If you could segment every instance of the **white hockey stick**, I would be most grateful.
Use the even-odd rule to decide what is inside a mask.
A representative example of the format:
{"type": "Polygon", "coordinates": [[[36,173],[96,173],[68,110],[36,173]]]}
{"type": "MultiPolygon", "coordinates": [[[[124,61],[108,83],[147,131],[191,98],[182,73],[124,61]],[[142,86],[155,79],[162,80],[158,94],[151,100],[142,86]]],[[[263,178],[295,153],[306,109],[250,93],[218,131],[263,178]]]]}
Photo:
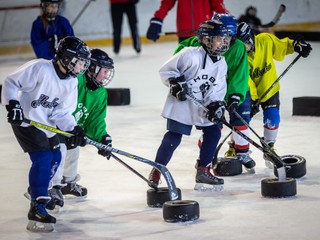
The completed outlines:
{"type": "MultiPolygon", "coordinates": [[[[92,145],[98,148],[99,149],[104,149],[108,151],[122,155],[127,157],[147,164],[159,170],[165,179],[167,183],[169,194],[170,192],[170,198],[171,200],[175,200],[179,197],[177,189],[173,178],[171,174],[167,168],[163,165],[138,156],[121,150],[116,149],[95,141],[89,138],[90,137],[85,137],[86,139],[86,143],[90,145],[92,145]]],[[[53,127],[37,122],[28,119],[24,119],[23,122],[27,123],[33,126],[66,136],[66,137],[70,137],[74,136],[74,135],[68,132],[63,131],[53,127]]],[[[154,186],[149,185],[152,187],[154,186]]]]}

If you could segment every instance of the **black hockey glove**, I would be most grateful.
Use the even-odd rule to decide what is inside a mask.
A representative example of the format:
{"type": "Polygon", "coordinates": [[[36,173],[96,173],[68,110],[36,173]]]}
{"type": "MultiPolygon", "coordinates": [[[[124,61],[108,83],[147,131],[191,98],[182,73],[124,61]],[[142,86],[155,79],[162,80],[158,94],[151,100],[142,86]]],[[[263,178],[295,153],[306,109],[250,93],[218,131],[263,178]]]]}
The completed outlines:
{"type": "Polygon", "coordinates": [[[251,111],[250,116],[251,118],[259,112],[260,110],[259,108],[260,104],[258,104],[258,100],[254,101],[252,101],[251,104],[251,111]]]}
{"type": "MultiPolygon", "coordinates": [[[[106,135],[102,137],[101,143],[105,145],[106,145],[111,148],[112,146],[112,139],[110,135],[108,134],[106,134],[106,135]]],[[[111,152],[105,149],[100,149],[98,150],[98,154],[99,154],[105,157],[109,160],[111,156],[111,152]]]]}
{"type": "Polygon", "coordinates": [[[298,53],[303,57],[305,58],[308,57],[312,49],[311,45],[310,44],[305,42],[302,36],[298,36],[294,41],[293,43],[294,51],[298,53]]]}
{"type": "Polygon", "coordinates": [[[163,21],[162,19],[153,17],[154,18],[151,18],[149,27],[148,28],[146,36],[149,40],[153,40],[155,42],[159,39],[161,31],[162,31],[162,25],[163,21]]]}
{"type": "Polygon", "coordinates": [[[240,99],[239,95],[233,94],[228,97],[227,109],[229,113],[234,113],[232,112],[237,111],[240,99]]]}
{"type": "Polygon", "coordinates": [[[86,145],[86,141],[85,137],[86,137],[84,130],[79,126],[75,126],[73,130],[68,132],[74,135],[74,136],[67,138],[66,137],[66,142],[67,146],[70,146],[72,148],[76,148],[74,147],[80,146],[82,147],[86,145]]]}
{"type": "Polygon", "coordinates": [[[207,107],[208,111],[205,116],[207,119],[215,124],[217,124],[221,123],[224,117],[225,109],[225,105],[223,101],[218,101],[210,103],[207,107]]]}
{"type": "Polygon", "coordinates": [[[7,116],[8,122],[14,125],[21,125],[24,119],[23,109],[22,109],[19,101],[15,100],[10,100],[8,105],[6,105],[6,108],[8,112],[7,116]]]}
{"type": "Polygon", "coordinates": [[[187,84],[185,80],[184,76],[181,76],[177,78],[171,78],[169,79],[170,87],[170,94],[175,97],[180,101],[184,101],[186,100],[186,96],[188,89],[187,84]]]}

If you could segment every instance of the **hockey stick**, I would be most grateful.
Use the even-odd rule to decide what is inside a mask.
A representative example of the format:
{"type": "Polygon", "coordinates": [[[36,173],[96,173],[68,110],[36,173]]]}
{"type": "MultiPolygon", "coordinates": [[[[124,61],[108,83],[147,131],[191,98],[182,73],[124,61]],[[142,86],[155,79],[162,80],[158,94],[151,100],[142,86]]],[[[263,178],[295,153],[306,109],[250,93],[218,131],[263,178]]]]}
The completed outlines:
{"type": "Polygon", "coordinates": [[[168,35],[183,34],[196,34],[197,32],[197,30],[185,30],[187,31],[173,32],[174,31],[170,32],[166,32],[162,34],[159,35],[168,35]]]}
{"type": "Polygon", "coordinates": [[[148,183],[148,185],[157,191],[158,191],[158,189],[157,185],[150,181],[137,171],[123,161],[115,155],[111,153],[111,156],[116,160],[127,168],[142,179],[146,182],[148,183]]]}
{"type": "Polygon", "coordinates": [[[286,10],[286,6],[283,4],[281,4],[275,16],[272,21],[266,24],[264,24],[258,27],[267,28],[272,27],[277,24],[280,19],[282,15],[285,11],[286,10]]]}
{"type": "MultiPolygon", "coordinates": [[[[232,131],[236,133],[246,140],[254,146],[264,153],[268,154],[267,155],[277,168],[278,172],[279,180],[283,182],[286,178],[286,174],[284,165],[280,157],[274,153],[274,152],[267,144],[267,147],[263,147],[261,146],[253,140],[243,133],[229,124],[224,118],[222,122],[222,123],[232,130],[232,131]]],[[[188,93],[186,96],[186,98],[202,109],[204,112],[208,112],[208,109],[204,106],[193,96],[188,93]]]]}
{"type": "Polygon", "coordinates": [[[278,78],[262,95],[257,101],[254,105],[254,106],[258,106],[261,102],[261,101],[272,89],[282,78],[296,62],[300,59],[301,55],[299,53],[299,55],[295,57],[295,58],[283,72],[278,78]]]}
{"type": "MultiPolygon", "coordinates": [[[[121,150],[116,149],[95,141],[89,138],[90,137],[85,137],[86,141],[87,144],[92,145],[98,148],[99,149],[104,149],[111,152],[119,154],[138,161],[142,162],[151,166],[159,170],[165,179],[167,183],[169,194],[170,192],[170,199],[175,201],[178,197],[178,192],[173,178],[171,174],[167,168],[163,165],[138,156],[121,150]]],[[[33,126],[66,136],[66,137],[70,137],[75,136],[72,134],[47,125],[27,119],[24,119],[23,122],[27,123],[33,126]]]]}
{"type": "Polygon", "coordinates": [[[81,16],[83,13],[88,7],[92,1],[96,1],[94,0],[88,0],[86,4],[85,4],[81,10],[75,18],[71,24],[71,26],[74,26],[75,24],[81,16]]]}

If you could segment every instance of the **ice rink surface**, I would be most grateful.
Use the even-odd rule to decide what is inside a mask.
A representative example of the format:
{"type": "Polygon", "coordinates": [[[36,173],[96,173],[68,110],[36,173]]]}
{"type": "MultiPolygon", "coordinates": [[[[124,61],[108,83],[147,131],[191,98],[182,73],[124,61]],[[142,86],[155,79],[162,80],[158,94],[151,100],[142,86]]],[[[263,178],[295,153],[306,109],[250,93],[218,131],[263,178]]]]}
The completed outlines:
{"type": "MultiPolygon", "coordinates": [[[[194,191],[195,161],[198,155],[197,141],[200,135],[199,131],[193,130],[192,135],[184,138],[167,167],[173,176],[176,184],[182,191],[182,200],[196,200],[200,205],[200,219],[190,223],[168,223],[163,220],[161,208],[148,208],[146,199],[147,183],[113,159],[108,160],[98,155],[94,146],[87,146],[81,149],[79,172],[82,178],[79,183],[88,188],[88,198],[81,202],[66,200],[65,205],[55,216],[57,220],[54,232],[45,234],[31,233],[26,230],[29,202],[23,195],[28,186],[28,172],[30,165],[28,155],[23,153],[15,138],[9,125],[6,121],[6,109],[0,106],[0,159],[0,240],[33,239],[41,240],[62,239],[92,239],[96,240],[109,239],[172,239],[257,240],[271,239],[278,240],[314,240],[319,239],[320,229],[320,174],[319,153],[320,117],[312,117],[292,116],[292,98],[303,96],[319,96],[320,87],[319,70],[320,43],[312,42],[313,51],[308,59],[300,59],[281,80],[281,124],[276,149],[279,155],[293,154],[303,156],[307,162],[307,176],[297,180],[297,196],[288,198],[276,199],[263,198],[261,194],[261,180],[273,176],[273,171],[265,167],[262,152],[252,146],[252,156],[256,161],[256,175],[244,174],[232,177],[225,177],[224,191],[203,193],[194,191]]],[[[113,146],[118,149],[152,160],[165,132],[166,121],[160,116],[168,89],[161,83],[158,73],[159,68],[171,55],[177,44],[172,42],[143,45],[141,54],[137,56],[131,46],[123,46],[119,56],[114,56],[109,46],[104,48],[115,61],[116,77],[108,88],[129,88],[131,92],[131,104],[127,106],[109,106],[107,115],[108,131],[113,138],[113,146]]],[[[19,56],[0,56],[0,84],[6,75],[14,70],[33,55],[19,56]]],[[[147,177],[151,169],[149,165],[118,155],[121,159],[143,175],[147,177]]],[[[261,111],[252,121],[251,125],[259,135],[263,135],[261,111]]],[[[292,54],[277,64],[279,75],[289,65],[296,55],[292,54]]],[[[224,126],[222,138],[231,131],[224,126]]],[[[226,143],[219,153],[221,157],[227,148],[226,143]]],[[[252,140],[258,141],[256,137],[251,133],[252,140]]],[[[160,186],[166,186],[165,181],[160,186]]]]}

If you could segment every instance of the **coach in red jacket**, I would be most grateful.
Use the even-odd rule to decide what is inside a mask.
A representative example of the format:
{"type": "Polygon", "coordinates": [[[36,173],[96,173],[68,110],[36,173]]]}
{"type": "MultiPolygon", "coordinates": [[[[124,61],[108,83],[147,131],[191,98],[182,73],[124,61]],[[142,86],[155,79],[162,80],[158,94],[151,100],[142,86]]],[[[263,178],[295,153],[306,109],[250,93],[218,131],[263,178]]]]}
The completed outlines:
{"type": "Polygon", "coordinates": [[[177,1],[177,9],[176,20],[177,34],[179,38],[179,42],[183,41],[183,40],[195,35],[197,30],[200,23],[204,21],[212,18],[214,12],[221,13],[228,13],[228,10],[225,8],[223,0],[162,0],[160,7],[154,14],[154,18],[151,18],[149,27],[147,31],[147,38],[151,40],[156,41],[159,39],[162,27],[163,20],[167,15],[169,11],[173,8],[177,1]]]}

